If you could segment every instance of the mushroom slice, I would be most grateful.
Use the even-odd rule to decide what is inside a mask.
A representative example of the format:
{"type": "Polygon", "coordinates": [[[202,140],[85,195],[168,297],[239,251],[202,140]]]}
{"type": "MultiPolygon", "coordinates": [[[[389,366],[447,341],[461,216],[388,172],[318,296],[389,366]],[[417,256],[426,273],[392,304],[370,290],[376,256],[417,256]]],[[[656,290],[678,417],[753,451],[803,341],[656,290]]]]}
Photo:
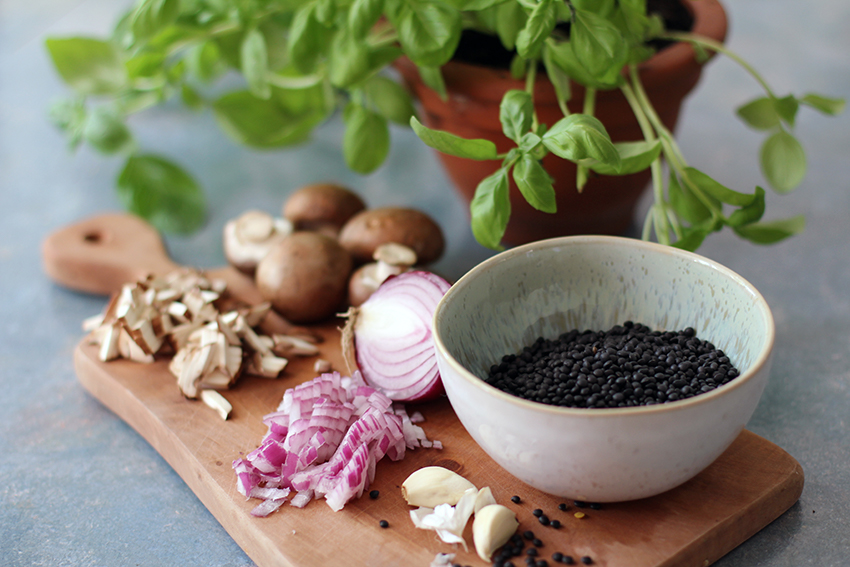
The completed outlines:
{"type": "Polygon", "coordinates": [[[223,245],[225,256],[229,263],[241,271],[252,274],[257,265],[268,253],[272,246],[286,237],[293,232],[293,224],[288,220],[274,217],[262,211],[251,210],[226,223],[223,233],[223,245]]]}

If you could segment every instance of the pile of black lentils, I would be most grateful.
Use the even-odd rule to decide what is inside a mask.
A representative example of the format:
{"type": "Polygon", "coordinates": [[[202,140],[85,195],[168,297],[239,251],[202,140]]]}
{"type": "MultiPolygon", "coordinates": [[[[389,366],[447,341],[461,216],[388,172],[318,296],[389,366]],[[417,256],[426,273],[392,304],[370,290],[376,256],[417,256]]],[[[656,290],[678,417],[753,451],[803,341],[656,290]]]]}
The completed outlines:
{"type": "Polygon", "coordinates": [[[579,408],[607,408],[649,405],[689,398],[710,391],[740,375],[727,356],[710,342],[698,338],[693,328],[676,331],[653,331],[648,326],[629,321],[605,331],[572,330],[553,340],[540,338],[517,354],[508,354],[491,367],[486,382],[503,391],[521,398],[551,405],[579,408]]]}

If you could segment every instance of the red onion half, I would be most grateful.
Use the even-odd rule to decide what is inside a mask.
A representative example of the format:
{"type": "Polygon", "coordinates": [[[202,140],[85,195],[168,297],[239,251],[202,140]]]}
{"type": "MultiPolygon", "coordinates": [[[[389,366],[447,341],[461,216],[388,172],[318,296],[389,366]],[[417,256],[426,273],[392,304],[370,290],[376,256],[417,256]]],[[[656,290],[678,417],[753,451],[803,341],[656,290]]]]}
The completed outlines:
{"type": "Polygon", "coordinates": [[[353,348],[355,359],[363,377],[369,385],[378,389],[394,401],[414,402],[433,399],[444,392],[437,366],[432,336],[432,320],[437,305],[450,286],[446,280],[432,273],[424,271],[412,271],[388,278],[360,307],[349,310],[343,341],[345,350],[353,348]]]}

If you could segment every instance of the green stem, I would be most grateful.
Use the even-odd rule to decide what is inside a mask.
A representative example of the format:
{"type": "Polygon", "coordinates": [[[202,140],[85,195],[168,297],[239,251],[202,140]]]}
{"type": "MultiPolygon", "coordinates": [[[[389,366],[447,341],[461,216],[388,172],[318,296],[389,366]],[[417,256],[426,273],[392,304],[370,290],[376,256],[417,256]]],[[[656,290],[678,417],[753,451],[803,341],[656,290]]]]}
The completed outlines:
{"type": "MultiPolygon", "coordinates": [[[[596,89],[588,86],[585,90],[585,95],[583,103],[583,114],[594,116],[595,111],[596,93],[596,89]]],[[[576,184],[577,188],[581,193],[588,179],[588,167],[580,164],[578,164],[576,174],[576,184]]]]}
{"type": "Polygon", "coordinates": [[[694,44],[713,51],[720,53],[736,62],[754,78],[771,98],[777,98],[764,78],[747,62],[738,55],[728,49],[721,43],[712,39],[695,34],[680,32],[667,32],[659,36],[660,39],[668,39],[674,41],[682,41],[694,44]]]}
{"type": "Polygon", "coordinates": [[[527,67],[525,85],[526,92],[530,95],[532,102],[532,108],[535,108],[535,109],[532,113],[532,131],[535,132],[538,130],[539,122],[536,110],[534,104],[534,95],[536,79],[537,67],[538,62],[535,58],[527,61],[527,67]]]}

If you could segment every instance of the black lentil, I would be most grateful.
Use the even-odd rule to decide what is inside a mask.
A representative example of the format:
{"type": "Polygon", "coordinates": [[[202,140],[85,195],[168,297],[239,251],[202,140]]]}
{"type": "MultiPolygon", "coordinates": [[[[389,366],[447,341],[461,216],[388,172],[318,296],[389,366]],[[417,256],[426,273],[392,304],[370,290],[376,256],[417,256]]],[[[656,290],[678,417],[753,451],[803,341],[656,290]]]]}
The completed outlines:
{"type": "Polygon", "coordinates": [[[585,508],[587,505],[587,503],[583,501],[576,500],[575,502],[574,500],[574,506],[576,506],[578,508],[585,508]]]}
{"type": "Polygon", "coordinates": [[[581,562],[586,565],[594,564],[593,563],[593,561],[591,557],[587,556],[583,556],[581,559],[581,562]]]}
{"type": "Polygon", "coordinates": [[[537,560],[535,564],[535,567],[548,567],[548,562],[544,559],[539,559],[541,560],[537,560]]]}
{"type": "Polygon", "coordinates": [[[527,556],[531,557],[535,557],[538,556],[538,551],[536,547],[529,547],[525,552],[527,556]]]}
{"type": "Polygon", "coordinates": [[[538,520],[541,525],[548,526],[550,523],[549,517],[544,514],[540,516],[539,515],[538,520]]]}
{"type": "Polygon", "coordinates": [[[565,503],[561,503],[558,505],[558,509],[562,511],[564,511],[568,510],[568,505],[565,503]]]}
{"type": "Polygon", "coordinates": [[[388,521],[384,520],[380,520],[379,522],[379,526],[382,528],[388,528],[389,526],[389,525],[388,521]]]}
{"type": "Polygon", "coordinates": [[[511,501],[516,504],[518,504],[522,501],[520,496],[516,495],[515,495],[511,497],[511,501]]]}
{"type": "Polygon", "coordinates": [[[535,539],[535,535],[533,531],[529,530],[525,530],[523,534],[523,537],[528,540],[532,540],[535,539]]]}
{"type": "Polygon", "coordinates": [[[534,509],[532,512],[532,513],[535,517],[539,517],[543,515],[543,513],[542,509],[534,509]]]}
{"type": "Polygon", "coordinates": [[[600,510],[602,507],[603,506],[599,503],[590,503],[589,506],[591,509],[596,510],[600,510]]]}
{"type": "Polygon", "coordinates": [[[544,545],[542,540],[536,538],[532,540],[532,544],[536,547],[541,547],[544,545]]]}
{"type": "Polygon", "coordinates": [[[605,331],[571,330],[552,340],[541,337],[518,353],[505,355],[498,364],[491,366],[486,382],[501,390],[521,398],[551,405],[579,408],[602,408],[650,405],[689,398],[709,391],[730,381],[739,374],[726,355],[709,342],[698,338],[693,328],[676,331],[653,331],[645,325],[629,321],[605,331]]]}
{"type": "Polygon", "coordinates": [[[570,565],[574,564],[575,562],[572,556],[568,555],[565,555],[562,560],[562,563],[570,565]]]}
{"type": "Polygon", "coordinates": [[[369,492],[369,497],[372,499],[376,499],[379,497],[380,493],[378,490],[373,490],[369,492]]]}
{"type": "Polygon", "coordinates": [[[559,552],[553,552],[552,557],[553,561],[557,562],[561,562],[562,561],[564,557],[563,553],[559,552]]]}
{"type": "Polygon", "coordinates": [[[550,527],[551,527],[555,529],[559,529],[561,526],[561,522],[558,520],[551,520],[550,523],[550,527]]]}

